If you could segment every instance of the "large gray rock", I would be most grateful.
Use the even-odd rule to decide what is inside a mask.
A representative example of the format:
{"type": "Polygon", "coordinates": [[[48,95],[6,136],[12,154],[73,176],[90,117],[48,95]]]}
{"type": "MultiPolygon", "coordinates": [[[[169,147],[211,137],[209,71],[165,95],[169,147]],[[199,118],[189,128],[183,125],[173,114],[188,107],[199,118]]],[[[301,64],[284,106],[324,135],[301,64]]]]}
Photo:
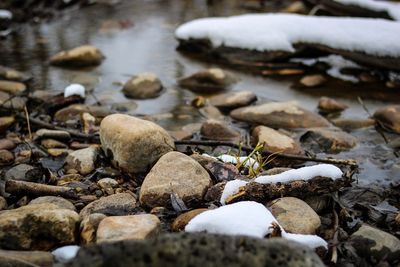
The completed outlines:
{"type": "Polygon", "coordinates": [[[103,119],[100,128],[100,137],[102,146],[107,156],[111,157],[115,165],[125,171],[131,173],[147,172],[159,158],[166,153],[174,150],[174,141],[164,129],[152,122],[139,119],[131,116],[120,114],[114,114],[103,119]]]}
{"type": "Polygon", "coordinates": [[[50,64],[59,66],[74,67],[78,67],[93,66],[98,65],[103,61],[104,57],[100,50],[93,46],[89,45],[83,45],[85,46],[80,46],[70,50],[60,52],[50,58],[50,64]]]}
{"type": "Polygon", "coordinates": [[[237,120],[255,124],[264,125],[273,128],[282,128],[287,129],[300,128],[321,127],[330,126],[329,122],[325,119],[317,114],[313,113],[298,106],[296,102],[292,101],[290,102],[276,102],[241,108],[233,110],[230,114],[232,118],[237,120]]]}
{"type": "Polygon", "coordinates": [[[25,250],[30,249],[47,250],[59,246],[74,243],[76,242],[76,234],[77,226],[80,220],[77,213],[68,209],[61,209],[56,205],[47,203],[45,204],[34,204],[21,207],[16,209],[4,211],[0,215],[0,247],[7,249],[20,249],[25,250]]]}
{"type": "Polygon", "coordinates": [[[110,242],[133,239],[138,240],[146,239],[156,237],[160,231],[160,221],[157,216],[150,214],[138,214],[140,215],[122,216],[116,216],[108,217],[102,220],[99,225],[97,231],[97,243],[110,242]]]}
{"type": "Polygon", "coordinates": [[[170,152],[161,157],[145,178],[141,188],[139,200],[142,204],[148,207],[165,206],[170,205],[170,195],[173,193],[177,194],[184,202],[197,202],[201,201],[207,189],[211,184],[211,178],[207,172],[198,162],[186,155],[178,152],[170,152]]]}
{"type": "Polygon", "coordinates": [[[88,266],[98,267],[103,266],[125,267],[133,265],[139,267],[174,267],[178,266],[183,267],[205,267],[203,266],[214,267],[226,266],[235,267],[259,267],[263,266],[276,267],[288,266],[289,267],[320,267],[325,266],[315,253],[306,247],[290,241],[278,238],[269,239],[269,240],[246,237],[234,236],[225,236],[205,234],[172,234],[161,236],[159,238],[148,240],[134,240],[112,243],[105,243],[81,248],[76,258],[71,262],[64,265],[69,267],[88,266]]]}
{"type": "Polygon", "coordinates": [[[159,78],[155,74],[151,73],[142,73],[132,78],[126,82],[122,90],[125,96],[129,98],[140,99],[155,98],[162,92],[163,86],[159,78]]]}
{"type": "Polygon", "coordinates": [[[237,92],[234,92],[217,95],[210,98],[210,104],[221,109],[233,109],[249,105],[257,100],[257,97],[253,92],[249,91],[241,91],[237,92]]]}

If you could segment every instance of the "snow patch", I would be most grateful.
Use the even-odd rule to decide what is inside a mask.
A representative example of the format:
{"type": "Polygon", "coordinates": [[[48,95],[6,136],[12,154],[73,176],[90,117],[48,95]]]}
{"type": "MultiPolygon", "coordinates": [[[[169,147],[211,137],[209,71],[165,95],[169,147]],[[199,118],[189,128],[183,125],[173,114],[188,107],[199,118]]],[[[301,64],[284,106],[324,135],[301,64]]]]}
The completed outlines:
{"type": "Polygon", "coordinates": [[[66,246],[58,248],[53,251],[52,252],[53,255],[58,262],[64,263],[74,259],[80,248],[81,247],[74,245],[68,245],[70,246],[66,246]]]}
{"type": "Polygon", "coordinates": [[[245,162],[244,165],[244,166],[248,168],[252,167],[256,170],[259,166],[258,162],[255,159],[246,157],[237,157],[239,158],[230,155],[225,154],[217,157],[217,158],[226,163],[231,163],[235,165],[238,164],[245,162]],[[238,160],[239,159],[239,162],[238,160]]]}
{"type": "Polygon", "coordinates": [[[6,19],[10,20],[12,19],[13,15],[10,11],[2,9],[0,9],[0,19],[6,19]]]}
{"type": "Polygon", "coordinates": [[[311,248],[315,248],[321,246],[327,248],[327,242],[318,236],[312,235],[290,234],[285,232],[285,231],[277,222],[277,221],[270,211],[263,205],[259,203],[251,201],[243,201],[203,212],[192,219],[185,228],[185,232],[205,232],[217,234],[234,235],[241,235],[259,238],[263,238],[272,232],[272,228],[271,227],[273,223],[277,224],[281,229],[283,238],[290,239],[308,246],[311,248]]]}
{"type": "Polygon", "coordinates": [[[175,32],[176,37],[181,40],[198,39],[209,39],[214,47],[222,46],[262,51],[278,51],[295,52],[294,44],[302,43],[326,45],[332,48],[364,53],[376,56],[387,56],[396,57],[400,56],[400,43],[397,38],[400,34],[400,23],[381,19],[361,18],[328,17],[320,16],[316,17],[293,14],[246,14],[246,15],[218,18],[202,18],[181,25],[175,32]]]}
{"type": "Polygon", "coordinates": [[[224,205],[226,204],[226,202],[227,198],[239,192],[240,187],[246,186],[248,182],[241,180],[231,180],[233,181],[228,181],[225,186],[220,199],[220,203],[224,205]]]}
{"type": "Polygon", "coordinates": [[[65,88],[64,93],[64,97],[68,97],[73,95],[77,95],[82,97],[83,99],[85,96],[85,87],[83,85],[79,84],[71,84],[65,88]]]}
{"type": "Polygon", "coordinates": [[[400,20],[400,4],[387,1],[381,1],[383,0],[378,1],[372,0],[332,0],[335,2],[342,4],[344,4],[356,6],[368,9],[379,12],[387,12],[392,18],[396,20],[400,20]]]}

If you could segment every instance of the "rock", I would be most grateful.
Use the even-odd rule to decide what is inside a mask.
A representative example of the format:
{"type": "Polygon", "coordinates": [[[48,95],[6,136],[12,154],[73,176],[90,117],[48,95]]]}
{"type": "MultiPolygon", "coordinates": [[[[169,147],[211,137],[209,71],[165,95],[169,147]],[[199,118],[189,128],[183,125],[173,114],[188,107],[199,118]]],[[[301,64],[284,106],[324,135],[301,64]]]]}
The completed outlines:
{"type": "Polygon", "coordinates": [[[71,210],[76,212],[76,209],[74,205],[69,201],[61,197],[53,196],[42,196],[44,197],[39,197],[34,199],[30,201],[28,205],[39,204],[44,204],[48,203],[49,204],[53,204],[57,206],[61,209],[66,209],[71,210]]]}
{"type": "Polygon", "coordinates": [[[64,140],[65,139],[70,139],[71,137],[69,133],[65,131],[55,130],[43,129],[41,129],[36,132],[36,136],[39,138],[51,138],[64,140]]]}
{"type": "Polygon", "coordinates": [[[11,116],[8,116],[4,117],[0,117],[0,133],[1,133],[7,130],[15,121],[15,117],[11,116]]]}
{"type": "Polygon", "coordinates": [[[0,196],[0,211],[5,210],[7,207],[8,206],[7,203],[6,199],[4,197],[0,196]]]}
{"type": "Polygon", "coordinates": [[[7,80],[15,81],[20,82],[25,82],[31,79],[32,78],[31,76],[18,71],[17,70],[2,66],[0,66],[0,78],[7,80]]]}
{"type": "Polygon", "coordinates": [[[308,146],[315,151],[322,151],[330,153],[335,153],[351,149],[357,145],[357,139],[351,135],[338,129],[330,128],[311,128],[304,134],[300,137],[300,141],[308,146]]]}
{"type": "Polygon", "coordinates": [[[291,197],[283,197],[273,201],[268,205],[271,211],[271,212],[279,223],[287,232],[299,234],[315,234],[316,230],[321,224],[320,218],[316,213],[308,204],[301,200],[297,198],[291,197]]]}
{"type": "Polygon", "coordinates": [[[257,126],[251,133],[253,140],[253,146],[257,145],[257,143],[264,143],[264,150],[269,152],[276,153],[297,154],[301,154],[304,152],[300,146],[295,140],[290,137],[279,132],[271,128],[264,126],[257,126]]]}
{"type": "Polygon", "coordinates": [[[114,179],[110,178],[102,178],[104,179],[100,179],[97,183],[101,188],[105,189],[106,188],[110,188],[108,187],[114,188],[118,186],[118,182],[114,179]]]}
{"type": "Polygon", "coordinates": [[[15,148],[16,146],[15,142],[14,141],[10,139],[7,139],[3,138],[5,139],[0,139],[0,149],[3,150],[11,150],[15,148]]]}
{"type": "Polygon", "coordinates": [[[223,94],[217,95],[210,98],[210,104],[218,108],[226,110],[229,110],[241,107],[247,106],[256,101],[257,97],[253,92],[249,91],[237,91],[239,92],[234,92],[223,94]]]}
{"type": "Polygon", "coordinates": [[[187,88],[195,92],[200,93],[210,93],[227,89],[230,86],[236,82],[235,78],[232,74],[228,73],[221,69],[217,68],[213,68],[201,71],[200,71],[189,76],[181,79],[178,82],[181,87],[187,88]]]}
{"type": "Polygon", "coordinates": [[[357,129],[374,126],[376,122],[372,119],[353,119],[340,118],[332,120],[332,123],[336,126],[341,128],[345,130],[352,130],[357,129]]]}
{"type": "Polygon", "coordinates": [[[400,105],[391,105],[377,110],[373,115],[374,119],[375,119],[384,127],[396,133],[400,134],[400,105]]]}
{"type": "Polygon", "coordinates": [[[189,140],[193,137],[193,133],[182,130],[178,130],[176,131],[168,131],[168,132],[173,139],[176,140],[189,140]]]}
{"type": "Polygon", "coordinates": [[[230,114],[231,117],[237,120],[257,124],[264,125],[273,128],[281,128],[288,129],[299,128],[322,127],[329,126],[329,122],[322,117],[298,106],[296,102],[292,101],[293,102],[280,102],[268,103],[255,106],[246,107],[233,110],[230,114]]]}
{"type": "Polygon", "coordinates": [[[103,106],[90,106],[78,104],[74,104],[59,110],[55,113],[54,118],[57,121],[61,122],[65,122],[69,120],[80,120],[83,113],[88,113],[97,118],[101,119],[111,114],[112,113],[107,107],[103,106]]]}
{"type": "Polygon", "coordinates": [[[241,137],[240,132],[237,131],[231,128],[227,125],[219,121],[215,120],[207,120],[207,121],[203,123],[200,130],[200,134],[201,134],[203,138],[208,139],[222,141],[230,141],[238,143],[240,141],[241,137]]]}
{"type": "Polygon", "coordinates": [[[197,161],[204,168],[211,174],[213,179],[218,182],[224,181],[228,181],[236,179],[240,176],[238,169],[232,164],[230,163],[225,163],[218,160],[214,158],[200,155],[198,154],[194,154],[190,156],[190,157],[197,161]]]}
{"type": "Polygon", "coordinates": [[[16,266],[14,265],[8,265],[4,264],[3,259],[3,257],[7,258],[16,259],[20,260],[26,263],[33,264],[31,265],[24,265],[27,266],[31,266],[52,267],[53,265],[53,257],[51,253],[50,252],[40,251],[25,251],[5,250],[0,250],[0,266],[16,266]]]}
{"type": "Polygon", "coordinates": [[[209,175],[205,169],[197,162],[184,154],[177,152],[169,152],[160,158],[145,178],[141,187],[139,200],[140,199],[141,204],[148,207],[165,206],[170,205],[170,195],[173,193],[177,194],[185,203],[190,202],[197,202],[201,201],[207,189],[211,184],[211,180],[209,175]]]}
{"type": "Polygon", "coordinates": [[[20,93],[24,92],[27,88],[25,84],[18,82],[8,81],[0,80],[0,91],[14,95],[20,94],[20,93]]]}
{"type": "Polygon", "coordinates": [[[173,267],[177,266],[184,267],[198,267],[207,266],[211,267],[224,266],[246,266],[259,267],[264,266],[277,267],[281,266],[294,267],[322,267],[324,265],[315,252],[297,243],[278,238],[267,239],[269,240],[238,236],[227,236],[206,234],[202,233],[198,234],[184,234],[174,234],[162,235],[155,239],[130,241],[128,242],[104,243],[93,246],[82,247],[77,256],[72,262],[65,267],[92,266],[94,261],[99,266],[112,266],[125,267],[132,266],[133,261],[138,266],[155,267],[161,265],[165,267],[173,267]]]}
{"type": "Polygon", "coordinates": [[[348,108],[348,106],[344,104],[340,103],[335,100],[331,98],[325,97],[321,97],[318,103],[318,109],[323,112],[325,113],[340,112],[348,108]]]}
{"type": "Polygon", "coordinates": [[[383,260],[386,260],[390,262],[394,261],[398,261],[400,257],[400,240],[394,236],[390,234],[370,226],[366,224],[362,224],[360,228],[356,232],[351,235],[350,240],[354,245],[354,247],[357,251],[360,257],[372,260],[373,258],[373,262],[379,262],[383,260]]]}
{"type": "Polygon", "coordinates": [[[120,241],[121,240],[141,240],[156,237],[160,231],[160,221],[157,216],[150,214],[139,214],[141,215],[119,216],[107,217],[101,221],[98,227],[97,232],[97,243],[120,241]]]}
{"type": "Polygon", "coordinates": [[[201,213],[207,210],[208,209],[202,208],[198,208],[200,209],[195,209],[188,212],[186,212],[178,216],[173,222],[171,227],[172,229],[172,231],[176,232],[183,231],[185,227],[189,222],[192,219],[201,213]]]}
{"type": "Polygon", "coordinates": [[[93,213],[83,219],[80,225],[80,232],[81,240],[82,240],[84,244],[94,243],[96,240],[96,232],[98,228],[98,226],[103,219],[107,217],[106,215],[99,213],[93,213]]]}
{"type": "Polygon", "coordinates": [[[108,216],[114,216],[125,215],[133,213],[136,206],[136,201],[135,197],[128,193],[119,193],[110,196],[104,197],[92,202],[83,208],[80,213],[81,218],[84,218],[91,214],[96,213],[100,213],[104,214],[108,216]]]}
{"type": "Polygon", "coordinates": [[[7,180],[19,180],[24,181],[35,182],[41,179],[42,175],[43,175],[42,171],[38,168],[25,164],[20,164],[15,166],[10,169],[5,173],[4,178],[7,180]]]}
{"type": "Polygon", "coordinates": [[[120,114],[116,114],[105,117],[102,122],[100,128],[100,137],[103,150],[108,157],[112,158],[115,166],[129,173],[136,173],[145,172],[152,167],[155,162],[164,154],[174,149],[174,144],[173,140],[165,130],[154,123],[136,118],[131,116],[120,114]]]}
{"type": "Polygon", "coordinates": [[[80,174],[85,175],[91,173],[95,168],[95,163],[97,158],[98,152],[98,147],[91,147],[83,149],[82,149],[69,153],[69,154],[66,159],[66,164],[65,168],[66,170],[73,169],[77,170],[80,174]]]}
{"type": "Polygon", "coordinates": [[[56,205],[47,203],[45,204],[34,204],[21,207],[16,209],[4,211],[0,215],[0,246],[5,249],[46,250],[62,245],[76,242],[75,236],[76,226],[79,221],[79,216],[76,212],[66,209],[61,209],[56,205]]]}
{"type": "Polygon", "coordinates": [[[301,78],[300,83],[302,86],[311,88],[312,87],[319,87],[323,85],[327,82],[327,80],[324,75],[318,74],[314,74],[316,75],[308,75],[301,78]]]}
{"type": "Polygon", "coordinates": [[[50,148],[67,148],[69,147],[65,144],[61,142],[54,139],[44,139],[42,140],[41,141],[41,145],[45,148],[49,149],[50,148]]]}
{"type": "Polygon", "coordinates": [[[10,94],[3,92],[0,91],[0,103],[3,107],[8,109],[23,110],[26,104],[27,100],[28,99],[24,97],[14,96],[12,97],[10,94]]]}
{"type": "Polygon", "coordinates": [[[0,166],[4,166],[11,165],[14,161],[14,154],[7,150],[0,150],[0,166]]]}
{"type": "Polygon", "coordinates": [[[218,108],[217,108],[213,106],[206,106],[200,109],[199,110],[200,114],[207,118],[208,119],[220,120],[224,120],[225,118],[225,117],[218,108]]]}
{"type": "Polygon", "coordinates": [[[78,67],[95,66],[101,64],[104,57],[100,50],[93,46],[89,45],[85,45],[69,50],[60,52],[50,58],[50,64],[59,66],[74,67],[78,67]]]}
{"type": "Polygon", "coordinates": [[[48,154],[52,156],[53,157],[57,157],[66,156],[70,153],[72,152],[72,151],[68,149],[56,148],[52,148],[47,150],[48,154]]]}
{"type": "Polygon", "coordinates": [[[155,74],[151,73],[142,73],[132,78],[126,82],[122,90],[122,91],[126,97],[136,99],[140,99],[155,98],[162,92],[163,86],[159,78],[155,74]]]}

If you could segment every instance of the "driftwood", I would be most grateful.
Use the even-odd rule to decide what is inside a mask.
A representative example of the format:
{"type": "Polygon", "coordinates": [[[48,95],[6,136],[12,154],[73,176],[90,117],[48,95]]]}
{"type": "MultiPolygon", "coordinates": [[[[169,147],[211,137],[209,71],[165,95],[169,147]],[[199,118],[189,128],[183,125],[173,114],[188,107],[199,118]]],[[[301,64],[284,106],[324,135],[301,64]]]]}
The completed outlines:
{"type": "Polygon", "coordinates": [[[23,181],[11,180],[7,180],[5,186],[5,192],[15,195],[45,196],[59,196],[67,198],[74,199],[78,198],[76,191],[72,188],[63,186],[56,186],[36,183],[23,181]]]}
{"type": "Polygon", "coordinates": [[[321,177],[316,177],[306,181],[301,180],[288,183],[277,183],[263,184],[252,182],[243,187],[241,187],[238,193],[231,196],[225,201],[228,204],[245,200],[250,200],[264,203],[267,201],[286,196],[296,197],[302,199],[310,196],[323,195],[338,191],[342,187],[350,186],[351,182],[351,178],[341,178],[333,181],[331,178],[321,177]]]}

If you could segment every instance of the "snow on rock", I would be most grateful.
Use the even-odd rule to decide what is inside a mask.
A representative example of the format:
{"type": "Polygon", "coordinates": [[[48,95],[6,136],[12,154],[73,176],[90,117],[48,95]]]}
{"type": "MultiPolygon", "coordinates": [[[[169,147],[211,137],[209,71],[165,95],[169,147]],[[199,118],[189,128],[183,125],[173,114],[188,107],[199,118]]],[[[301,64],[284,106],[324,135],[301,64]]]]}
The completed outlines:
{"type": "Polygon", "coordinates": [[[55,249],[52,253],[57,261],[63,263],[67,262],[75,257],[81,247],[74,245],[68,245],[70,246],[65,246],[55,249]]]}
{"type": "Polygon", "coordinates": [[[231,180],[233,181],[228,181],[225,186],[220,199],[220,203],[224,205],[226,204],[226,202],[227,198],[239,192],[240,187],[241,187],[245,186],[248,182],[241,180],[231,180]]]}
{"type": "Polygon", "coordinates": [[[244,166],[248,168],[253,167],[251,168],[257,169],[259,166],[259,164],[255,159],[246,157],[237,157],[225,154],[221,155],[217,157],[214,157],[205,153],[203,153],[202,156],[218,159],[226,163],[230,163],[236,165],[238,164],[238,158],[240,163],[246,162],[244,164],[244,166]]]}
{"type": "Polygon", "coordinates": [[[400,20],[400,4],[388,1],[362,0],[332,0],[335,2],[342,4],[357,6],[359,7],[368,9],[379,12],[387,12],[392,18],[396,20],[400,20]]]}
{"type": "Polygon", "coordinates": [[[83,85],[79,84],[71,84],[65,88],[64,93],[64,97],[68,97],[73,95],[77,95],[82,97],[83,99],[85,96],[85,87],[83,85]]]}
{"type": "Polygon", "coordinates": [[[313,248],[322,246],[327,248],[327,243],[320,237],[313,235],[290,234],[285,232],[283,228],[278,224],[275,218],[269,210],[263,205],[259,203],[251,201],[245,201],[223,206],[216,209],[203,212],[192,219],[185,228],[185,232],[205,232],[217,234],[234,235],[240,235],[263,238],[272,232],[271,224],[276,223],[281,229],[283,238],[293,240],[313,248]]]}
{"type": "Polygon", "coordinates": [[[262,51],[278,51],[295,52],[294,45],[299,43],[324,45],[334,49],[341,49],[354,52],[360,52],[375,56],[382,56],[400,57],[400,43],[397,38],[400,34],[400,23],[381,19],[330,17],[318,16],[318,17],[293,14],[247,14],[244,15],[220,18],[208,18],[198,19],[181,25],[175,32],[176,37],[181,40],[198,39],[209,39],[214,47],[222,46],[262,51]]]}

